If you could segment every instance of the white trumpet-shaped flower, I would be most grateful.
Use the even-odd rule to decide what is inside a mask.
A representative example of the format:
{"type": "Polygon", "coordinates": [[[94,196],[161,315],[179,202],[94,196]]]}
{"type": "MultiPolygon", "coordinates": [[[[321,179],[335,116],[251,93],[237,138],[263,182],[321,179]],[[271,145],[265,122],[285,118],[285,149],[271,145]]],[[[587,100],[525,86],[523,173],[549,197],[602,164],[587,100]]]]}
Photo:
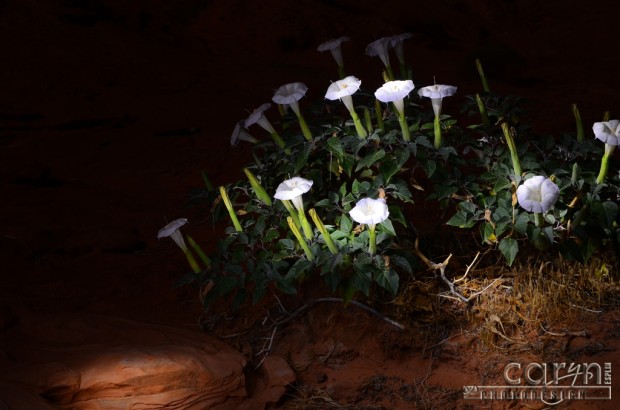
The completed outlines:
{"type": "Polygon", "coordinates": [[[234,128],[230,139],[231,145],[236,145],[239,141],[243,141],[247,142],[256,143],[259,141],[247,132],[244,125],[247,120],[242,120],[237,123],[234,128]]]}
{"type": "Polygon", "coordinates": [[[404,33],[390,37],[390,46],[394,48],[395,53],[400,63],[404,65],[404,58],[403,41],[414,36],[410,33],[404,33]]]}
{"type": "Polygon", "coordinates": [[[325,97],[326,99],[333,100],[341,99],[342,101],[350,112],[353,111],[353,104],[351,95],[358,91],[361,85],[361,80],[360,80],[354,76],[349,76],[341,80],[333,82],[328,88],[325,97]]]}
{"type": "Polygon", "coordinates": [[[370,43],[366,48],[366,54],[369,56],[378,56],[386,67],[390,67],[390,62],[389,58],[388,49],[392,47],[391,37],[383,37],[370,43]]]}
{"type": "Polygon", "coordinates": [[[612,120],[604,122],[595,122],[593,126],[593,131],[595,135],[595,138],[600,140],[606,144],[612,146],[616,146],[620,145],[620,120],[612,120]]]}
{"type": "Polygon", "coordinates": [[[432,104],[435,116],[438,117],[441,115],[442,102],[442,98],[454,95],[457,91],[457,87],[449,85],[436,84],[429,86],[423,87],[418,90],[418,94],[422,97],[427,97],[431,99],[432,104]]]}
{"type": "Polygon", "coordinates": [[[558,199],[560,194],[558,186],[548,178],[538,175],[525,180],[517,189],[516,194],[519,205],[528,212],[539,213],[546,212],[552,208],[558,199]]]}
{"type": "Polygon", "coordinates": [[[321,52],[330,51],[334,59],[339,67],[343,67],[343,60],[341,48],[341,43],[349,40],[349,38],[345,36],[338,38],[329,40],[319,45],[317,50],[321,52]]]}
{"type": "Polygon", "coordinates": [[[373,226],[384,221],[388,218],[389,214],[388,208],[386,202],[383,198],[376,199],[368,198],[364,198],[357,202],[354,208],[349,213],[352,219],[361,224],[366,224],[370,226],[373,226]]]}
{"type": "Polygon", "coordinates": [[[299,177],[294,177],[280,183],[276,190],[274,198],[281,200],[291,200],[298,211],[303,211],[303,204],[302,195],[310,190],[313,184],[313,180],[309,180],[299,177]]]}
{"type": "Polygon", "coordinates": [[[283,85],[276,90],[272,99],[275,103],[291,107],[291,108],[299,118],[300,114],[298,101],[305,96],[308,89],[306,85],[300,82],[295,82],[283,85]]]}
{"type": "Polygon", "coordinates": [[[253,111],[248,117],[245,121],[245,128],[247,128],[254,124],[257,124],[270,133],[274,133],[275,130],[267,118],[265,117],[264,112],[271,107],[271,103],[264,103],[253,111]]]}
{"type": "Polygon", "coordinates": [[[170,237],[184,252],[188,250],[184,239],[181,233],[180,228],[189,221],[185,218],[180,218],[170,222],[158,231],[157,238],[160,239],[166,237],[170,237]]]}
{"type": "Polygon", "coordinates": [[[398,80],[394,81],[390,81],[383,84],[375,93],[375,97],[380,101],[385,103],[392,102],[401,116],[404,116],[404,99],[414,88],[414,83],[410,80],[405,80],[403,81],[398,80]]]}

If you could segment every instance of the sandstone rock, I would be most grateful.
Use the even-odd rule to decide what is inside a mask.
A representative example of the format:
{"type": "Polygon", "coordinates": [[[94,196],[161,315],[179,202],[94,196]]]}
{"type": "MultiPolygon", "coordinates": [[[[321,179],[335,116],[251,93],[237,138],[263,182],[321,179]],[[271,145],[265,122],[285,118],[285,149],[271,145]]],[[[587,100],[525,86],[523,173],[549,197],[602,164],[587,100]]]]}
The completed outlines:
{"type": "Polygon", "coordinates": [[[58,318],[36,326],[25,327],[18,332],[6,332],[3,344],[8,353],[7,359],[0,363],[0,397],[10,409],[43,408],[47,402],[50,408],[83,410],[144,409],[160,408],[186,410],[212,408],[234,408],[246,398],[244,371],[246,362],[243,356],[223,343],[201,332],[180,328],[146,324],[123,319],[83,315],[58,318]],[[30,403],[44,403],[33,408],[30,403]]]}

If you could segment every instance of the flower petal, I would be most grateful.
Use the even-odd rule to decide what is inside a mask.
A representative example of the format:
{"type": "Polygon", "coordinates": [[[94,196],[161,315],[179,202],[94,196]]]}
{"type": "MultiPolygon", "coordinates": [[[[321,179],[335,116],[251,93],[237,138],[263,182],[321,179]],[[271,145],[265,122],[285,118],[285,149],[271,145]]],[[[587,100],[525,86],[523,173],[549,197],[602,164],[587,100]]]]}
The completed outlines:
{"type": "Polygon", "coordinates": [[[358,201],[356,205],[349,213],[352,219],[361,224],[375,225],[384,221],[388,218],[389,214],[388,208],[384,199],[380,198],[378,199],[364,198],[358,201]]]}
{"type": "Polygon", "coordinates": [[[280,104],[291,104],[296,102],[306,95],[308,88],[306,85],[300,82],[295,82],[293,83],[285,84],[278,88],[275,93],[272,99],[275,103],[280,104]]]}
{"type": "Polygon", "coordinates": [[[519,205],[528,212],[541,213],[549,211],[557,201],[559,197],[559,189],[557,185],[547,177],[537,175],[524,181],[517,189],[516,193],[519,205]]]}
{"type": "Polygon", "coordinates": [[[324,98],[331,100],[336,100],[341,98],[345,96],[351,95],[358,91],[361,85],[361,80],[360,80],[354,76],[349,76],[343,79],[334,82],[329,86],[324,98]]]}
{"type": "Polygon", "coordinates": [[[414,83],[410,80],[401,81],[397,80],[398,81],[390,81],[383,84],[380,88],[376,90],[375,97],[379,100],[386,103],[404,99],[414,88],[414,83]]]}
{"type": "Polygon", "coordinates": [[[313,180],[309,180],[299,177],[294,177],[280,183],[276,190],[274,198],[282,200],[291,200],[309,191],[313,184],[313,180]]]}
{"type": "Polygon", "coordinates": [[[442,98],[454,95],[458,88],[450,85],[436,84],[429,86],[423,87],[418,90],[418,94],[422,97],[435,98],[442,98]]]}
{"type": "Polygon", "coordinates": [[[595,135],[595,138],[600,140],[606,144],[614,146],[620,145],[620,120],[613,120],[605,122],[598,122],[594,123],[593,127],[593,131],[595,135]]]}
{"type": "Polygon", "coordinates": [[[189,221],[185,218],[181,218],[174,220],[169,223],[159,230],[157,236],[158,239],[165,237],[167,237],[171,235],[188,222],[189,221]]]}

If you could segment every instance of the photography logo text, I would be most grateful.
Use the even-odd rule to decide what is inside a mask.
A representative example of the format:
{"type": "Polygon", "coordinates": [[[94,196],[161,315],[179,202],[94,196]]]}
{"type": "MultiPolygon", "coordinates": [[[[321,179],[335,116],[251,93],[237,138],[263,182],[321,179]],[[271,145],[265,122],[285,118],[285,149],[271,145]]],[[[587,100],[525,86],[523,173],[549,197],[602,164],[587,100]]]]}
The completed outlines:
{"type": "Polygon", "coordinates": [[[567,400],[611,400],[611,363],[530,363],[524,364],[512,362],[506,365],[503,374],[506,385],[470,386],[464,386],[464,398],[472,400],[538,401],[550,405],[555,405],[567,400]]]}

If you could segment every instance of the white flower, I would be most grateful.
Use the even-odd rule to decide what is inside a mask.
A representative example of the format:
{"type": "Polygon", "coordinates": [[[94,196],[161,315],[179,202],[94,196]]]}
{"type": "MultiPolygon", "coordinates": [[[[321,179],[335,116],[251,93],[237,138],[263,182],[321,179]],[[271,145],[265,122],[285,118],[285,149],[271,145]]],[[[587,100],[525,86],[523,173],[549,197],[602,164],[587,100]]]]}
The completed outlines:
{"type": "Polygon", "coordinates": [[[366,48],[366,54],[370,56],[379,56],[385,67],[389,67],[390,65],[388,50],[392,45],[391,41],[391,37],[383,37],[370,43],[366,48]]]}
{"type": "Polygon", "coordinates": [[[421,88],[417,91],[420,97],[427,97],[431,99],[432,104],[435,116],[439,117],[441,115],[442,99],[445,97],[454,95],[457,90],[457,87],[448,85],[438,84],[421,88]]]}
{"type": "Polygon", "coordinates": [[[260,106],[253,111],[245,121],[245,129],[254,124],[257,124],[270,133],[274,133],[275,130],[269,121],[264,115],[264,111],[265,111],[271,107],[271,104],[265,103],[260,106]]]}
{"type": "Polygon", "coordinates": [[[187,247],[180,231],[180,228],[187,223],[188,220],[185,218],[179,218],[169,223],[158,231],[157,238],[160,239],[166,237],[171,237],[178,246],[185,252],[187,251],[187,247]]]}
{"type": "Polygon", "coordinates": [[[376,199],[368,198],[364,198],[358,201],[356,205],[349,213],[352,219],[361,224],[365,224],[373,226],[386,220],[389,215],[387,204],[383,198],[376,199]]]}
{"type": "Polygon", "coordinates": [[[352,95],[359,90],[362,81],[352,75],[341,80],[334,82],[329,86],[325,95],[325,98],[331,100],[341,99],[349,111],[353,111],[352,95]]]}
{"type": "Polygon", "coordinates": [[[523,184],[518,187],[516,193],[519,205],[527,211],[529,212],[540,213],[546,212],[551,209],[558,199],[559,197],[559,188],[553,181],[543,176],[535,176],[524,181],[523,184]]]}
{"type": "Polygon", "coordinates": [[[606,122],[598,122],[594,123],[593,127],[593,131],[595,135],[595,138],[600,140],[608,145],[615,146],[620,145],[620,120],[613,120],[606,122]]]}
{"type": "Polygon", "coordinates": [[[231,136],[231,145],[236,145],[240,141],[244,141],[253,143],[257,143],[259,141],[247,132],[244,126],[246,120],[242,120],[237,123],[234,128],[233,132],[231,136]]]}
{"type": "Polygon", "coordinates": [[[401,34],[390,37],[390,46],[394,48],[395,53],[400,63],[404,65],[404,58],[403,41],[414,36],[410,33],[403,33],[401,34]]]}
{"type": "Polygon", "coordinates": [[[414,88],[414,83],[410,80],[401,81],[397,80],[395,81],[390,81],[383,84],[383,86],[376,90],[375,97],[379,100],[386,103],[393,102],[400,115],[404,115],[404,104],[403,100],[414,88]]]}
{"type": "Polygon", "coordinates": [[[336,39],[329,40],[319,45],[317,50],[321,52],[327,51],[329,50],[340,68],[343,66],[343,59],[341,49],[341,43],[346,41],[350,41],[348,37],[344,36],[336,39]]]}
{"type": "Polygon", "coordinates": [[[286,84],[278,88],[275,93],[272,99],[275,103],[287,106],[290,106],[298,117],[300,116],[298,101],[303,97],[304,97],[308,89],[306,85],[300,82],[296,82],[292,83],[286,84]]]}
{"type": "Polygon", "coordinates": [[[282,200],[291,200],[298,211],[303,211],[303,205],[302,194],[303,194],[309,191],[313,184],[313,180],[309,180],[299,177],[294,177],[280,183],[276,190],[274,198],[282,200]]]}

